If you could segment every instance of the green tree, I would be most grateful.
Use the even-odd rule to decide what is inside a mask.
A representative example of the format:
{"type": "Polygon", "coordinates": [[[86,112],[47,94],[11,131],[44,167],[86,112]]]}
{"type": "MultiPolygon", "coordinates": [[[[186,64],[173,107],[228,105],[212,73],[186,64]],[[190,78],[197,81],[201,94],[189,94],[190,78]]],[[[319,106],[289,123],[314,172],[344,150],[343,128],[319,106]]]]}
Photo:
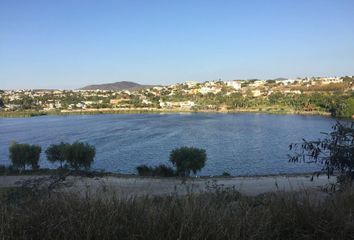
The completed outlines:
{"type": "Polygon", "coordinates": [[[53,144],[49,146],[45,152],[47,157],[48,161],[53,163],[55,162],[59,162],[62,169],[63,165],[63,162],[64,164],[67,159],[67,152],[70,147],[70,144],[62,142],[59,144],[53,144]]]}
{"type": "Polygon", "coordinates": [[[28,166],[31,166],[32,169],[38,169],[39,167],[38,163],[39,161],[41,151],[41,147],[36,145],[22,144],[16,143],[18,142],[14,142],[9,146],[10,158],[12,163],[15,168],[25,169],[27,165],[28,166]]]}
{"type": "Polygon", "coordinates": [[[68,162],[69,166],[77,170],[81,168],[85,168],[86,170],[90,168],[92,163],[93,163],[96,152],[95,147],[86,143],[79,142],[75,142],[68,147],[66,153],[66,158],[68,162]]]}
{"type": "Polygon", "coordinates": [[[336,113],[336,116],[343,117],[352,117],[354,114],[354,98],[352,97],[347,99],[341,104],[338,104],[339,108],[338,106],[336,113]]]}
{"type": "Polygon", "coordinates": [[[176,167],[176,171],[177,175],[184,176],[189,176],[191,171],[195,174],[196,174],[196,172],[201,170],[205,165],[205,164],[207,157],[206,152],[204,149],[200,149],[192,147],[183,147],[172,150],[170,154],[170,162],[176,167]]]}
{"type": "Polygon", "coordinates": [[[318,163],[323,165],[322,171],[321,171],[316,174],[325,173],[329,176],[334,174],[335,171],[339,171],[341,179],[349,180],[354,180],[354,122],[350,125],[344,125],[338,121],[332,128],[334,130],[330,133],[325,133],[323,138],[313,141],[307,141],[305,140],[301,143],[296,143],[289,146],[290,150],[294,151],[294,155],[289,155],[289,161],[293,162],[318,163]]]}
{"type": "Polygon", "coordinates": [[[0,99],[0,108],[3,108],[5,106],[3,101],[4,100],[0,99]]]}

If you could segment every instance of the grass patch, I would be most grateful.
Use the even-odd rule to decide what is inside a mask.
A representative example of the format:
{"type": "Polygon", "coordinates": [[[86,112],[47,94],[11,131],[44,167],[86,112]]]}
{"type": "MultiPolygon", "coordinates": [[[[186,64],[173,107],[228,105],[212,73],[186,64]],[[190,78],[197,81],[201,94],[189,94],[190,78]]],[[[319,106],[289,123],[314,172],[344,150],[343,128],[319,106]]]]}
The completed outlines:
{"type": "Polygon", "coordinates": [[[56,195],[51,197],[44,197],[19,204],[1,203],[0,208],[0,236],[4,239],[148,239],[294,239],[354,239],[354,191],[349,189],[324,199],[311,198],[306,192],[298,193],[287,193],[265,194],[255,197],[246,197],[231,189],[225,190],[216,189],[202,194],[192,194],[182,197],[175,196],[165,197],[150,197],[122,199],[112,197],[96,199],[65,194],[56,195]]]}
{"type": "Polygon", "coordinates": [[[8,112],[0,111],[0,117],[7,118],[18,118],[29,117],[44,116],[48,114],[46,112],[36,111],[12,111],[8,112]]]}

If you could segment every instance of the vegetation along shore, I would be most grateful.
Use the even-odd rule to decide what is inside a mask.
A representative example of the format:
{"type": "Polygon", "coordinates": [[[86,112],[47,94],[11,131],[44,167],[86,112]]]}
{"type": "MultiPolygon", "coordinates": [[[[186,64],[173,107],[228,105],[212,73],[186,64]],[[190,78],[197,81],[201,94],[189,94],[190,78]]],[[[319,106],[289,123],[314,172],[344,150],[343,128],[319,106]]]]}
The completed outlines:
{"type": "Polygon", "coordinates": [[[252,80],[210,81],[200,83],[192,81],[166,86],[146,86],[141,88],[125,89],[65,90],[0,90],[0,117],[26,117],[48,115],[93,114],[146,113],[172,113],[195,112],[219,112],[226,113],[249,112],[257,112],[279,114],[296,114],[327,115],[350,118],[354,115],[354,101],[353,88],[354,78],[349,76],[342,77],[320,77],[289,79],[261,80],[257,79],[252,80]]]}

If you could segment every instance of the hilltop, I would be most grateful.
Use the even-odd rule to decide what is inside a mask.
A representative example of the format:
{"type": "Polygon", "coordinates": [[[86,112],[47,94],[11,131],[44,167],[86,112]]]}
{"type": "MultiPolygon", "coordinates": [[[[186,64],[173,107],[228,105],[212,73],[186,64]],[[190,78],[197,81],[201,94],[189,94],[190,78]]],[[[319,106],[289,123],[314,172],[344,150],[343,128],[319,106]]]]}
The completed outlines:
{"type": "Polygon", "coordinates": [[[150,88],[155,86],[153,85],[143,85],[133,82],[126,81],[123,81],[119,82],[111,83],[99,84],[89,85],[82,88],[80,89],[83,90],[136,90],[150,88]]]}

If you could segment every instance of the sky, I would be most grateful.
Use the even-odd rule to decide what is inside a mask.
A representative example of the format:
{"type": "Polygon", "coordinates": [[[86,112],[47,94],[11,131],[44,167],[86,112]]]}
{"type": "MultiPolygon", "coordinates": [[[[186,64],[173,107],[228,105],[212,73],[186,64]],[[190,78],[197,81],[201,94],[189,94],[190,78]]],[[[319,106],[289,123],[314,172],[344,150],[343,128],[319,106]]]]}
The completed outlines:
{"type": "Polygon", "coordinates": [[[192,80],[196,81],[246,79],[256,78],[267,79],[280,77],[329,76],[354,75],[354,0],[229,0],[159,0],[52,0],[0,0],[0,89],[47,88],[74,89],[90,84],[130,81],[146,84],[158,84],[165,85],[192,80]]]}

